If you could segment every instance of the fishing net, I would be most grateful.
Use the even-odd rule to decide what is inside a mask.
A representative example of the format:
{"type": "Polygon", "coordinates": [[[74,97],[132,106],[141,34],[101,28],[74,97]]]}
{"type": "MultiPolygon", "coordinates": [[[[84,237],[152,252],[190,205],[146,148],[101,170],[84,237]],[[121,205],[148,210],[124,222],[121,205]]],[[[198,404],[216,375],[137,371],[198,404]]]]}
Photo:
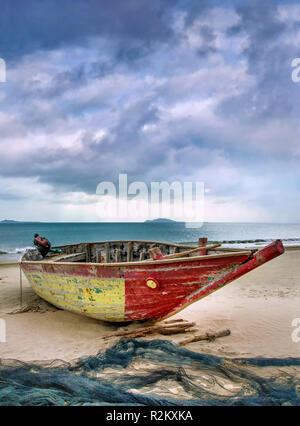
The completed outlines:
{"type": "Polygon", "coordinates": [[[153,340],[149,341],[130,339],[124,339],[102,353],[68,362],[58,360],[27,363],[15,360],[3,360],[0,364],[0,405],[149,405],[153,406],[192,405],[300,405],[300,358],[287,358],[283,359],[269,358],[240,358],[232,359],[197,353],[175,345],[165,340],[153,340]]]}

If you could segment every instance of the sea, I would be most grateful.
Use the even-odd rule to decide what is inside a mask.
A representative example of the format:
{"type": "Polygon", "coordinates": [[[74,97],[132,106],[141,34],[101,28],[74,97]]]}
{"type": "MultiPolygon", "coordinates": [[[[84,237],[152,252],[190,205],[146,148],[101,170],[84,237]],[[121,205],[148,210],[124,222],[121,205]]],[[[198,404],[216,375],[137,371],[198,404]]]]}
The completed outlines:
{"type": "Polygon", "coordinates": [[[239,248],[263,246],[276,239],[281,239],[284,245],[300,245],[300,224],[268,223],[220,223],[206,222],[199,228],[188,228],[183,222],[175,222],[103,223],[88,223],[84,222],[76,223],[68,223],[58,222],[54,223],[44,222],[16,222],[14,223],[0,223],[0,262],[7,260],[17,260],[26,249],[33,246],[34,232],[46,237],[53,246],[58,245],[86,242],[114,240],[140,240],[163,241],[182,243],[196,243],[199,237],[206,237],[209,242],[221,242],[223,247],[230,247],[239,248]]]}

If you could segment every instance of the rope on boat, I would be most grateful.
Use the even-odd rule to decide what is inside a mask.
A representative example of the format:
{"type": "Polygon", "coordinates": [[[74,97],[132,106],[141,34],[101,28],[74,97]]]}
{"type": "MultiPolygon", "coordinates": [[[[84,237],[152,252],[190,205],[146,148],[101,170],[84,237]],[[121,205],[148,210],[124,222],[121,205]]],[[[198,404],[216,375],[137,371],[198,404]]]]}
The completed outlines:
{"type": "Polygon", "coordinates": [[[22,278],[22,273],[21,264],[19,264],[20,272],[20,305],[22,308],[23,297],[23,293],[22,278]]]}

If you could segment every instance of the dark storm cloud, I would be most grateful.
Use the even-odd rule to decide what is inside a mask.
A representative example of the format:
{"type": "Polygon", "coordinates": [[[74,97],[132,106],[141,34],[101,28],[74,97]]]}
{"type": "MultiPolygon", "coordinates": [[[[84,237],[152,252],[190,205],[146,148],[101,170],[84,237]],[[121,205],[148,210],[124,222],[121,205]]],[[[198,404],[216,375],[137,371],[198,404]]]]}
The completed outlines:
{"type": "Polygon", "coordinates": [[[299,173],[300,149],[297,145],[296,123],[300,106],[300,90],[291,80],[291,59],[300,56],[293,38],[298,23],[280,19],[276,3],[270,1],[228,2],[184,1],[112,0],[14,1],[14,10],[10,0],[2,2],[0,54],[15,60],[0,116],[0,176],[7,178],[34,179],[42,186],[47,183],[56,193],[67,191],[83,191],[93,195],[99,181],[117,181],[119,173],[128,173],[128,181],[203,180],[216,198],[226,196],[263,205],[265,188],[271,189],[274,181],[279,192],[289,183],[286,177],[289,169],[299,173]],[[33,55],[19,60],[26,52],[33,55]],[[215,11],[214,4],[223,10],[215,11]]]}
{"type": "Polygon", "coordinates": [[[141,127],[148,123],[153,123],[157,121],[156,110],[151,104],[151,100],[141,100],[132,105],[121,113],[117,125],[110,129],[111,134],[102,138],[97,138],[93,132],[87,131],[80,136],[82,146],[79,150],[50,145],[42,149],[34,146],[28,152],[8,163],[4,157],[0,158],[1,174],[7,177],[39,177],[40,182],[51,183],[58,190],[85,191],[93,194],[99,181],[108,180],[116,181],[119,173],[126,173],[130,170],[131,176],[145,178],[145,170],[157,167],[166,162],[167,150],[162,146],[154,147],[140,132],[141,127]]]}
{"type": "Polygon", "coordinates": [[[216,39],[216,36],[212,28],[207,25],[204,25],[200,27],[199,32],[201,35],[203,40],[203,44],[197,49],[197,53],[201,56],[203,57],[210,53],[214,53],[218,51],[217,50],[215,43],[216,39]]]}
{"type": "Polygon", "coordinates": [[[246,34],[248,44],[243,53],[247,61],[248,73],[255,78],[255,84],[249,91],[238,96],[234,96],[224,102],[221,108],[225,114],[238,114],[242,120],[254,119],[281,118],[286,115],[289,119],[293,115],[297,115],[300,107],[300,97],[291,78],[291,63],[292,59],[299,56],[298,46],[294,43],[295,31],[300,22],[291,24],[287,21],[283,22],[280,18],[277,7],[279,3],[270,0],[262,1],[257,0],[237,5],[236,10],[240,17],[240,23],[228,30],[228,34],[246,34]]]}
{"type": "MultiPolygon", "coordinates": [[[[25,0],[1,0],[0,27],[0,48],[1,56],[7,59],[18,59],[23,55],[38,49],[44,50],[57,48],[67,44],[81,43],[91,36],[107,36],[123,40],[139,40],[149,44],[158,40],[166,40],[171,37],[172,33],[168,16],[178,1],[174,0],[158,0],[151,2],[147,0],[128,0],[124,1],[116,0],[25,0]]],[[[126,55],[138,55],[138,49],[135,45],[135,51],[126,55]]],[[[146,47],[140,46],[141,52],[146,47]]]]}

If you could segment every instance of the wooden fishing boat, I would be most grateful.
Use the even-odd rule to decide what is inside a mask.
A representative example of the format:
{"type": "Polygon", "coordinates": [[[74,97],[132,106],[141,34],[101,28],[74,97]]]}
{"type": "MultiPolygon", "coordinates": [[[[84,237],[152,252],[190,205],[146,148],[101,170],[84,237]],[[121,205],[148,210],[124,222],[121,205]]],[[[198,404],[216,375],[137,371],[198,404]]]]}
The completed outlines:
{"type": "Polygon", "coordinates": [[[284,249],[280,239],[260,250],[235,250],[206,245],[206,239],[199,239],[199,247],[164,242],[140,241],[119,241],[84,243],[57,247],[64,251],[62,255],[48,255],[42,260],[37,250],[27,250],[20,260],[20,265],[35,292],[43,299],[60,308],[101,320],[116,322],[151,319],[158,320],[171,316],[193,303],[217,290],[246,273],[283,253],[284,249]],[[149,251],[153,258],[149,258],[149,251]]]}

